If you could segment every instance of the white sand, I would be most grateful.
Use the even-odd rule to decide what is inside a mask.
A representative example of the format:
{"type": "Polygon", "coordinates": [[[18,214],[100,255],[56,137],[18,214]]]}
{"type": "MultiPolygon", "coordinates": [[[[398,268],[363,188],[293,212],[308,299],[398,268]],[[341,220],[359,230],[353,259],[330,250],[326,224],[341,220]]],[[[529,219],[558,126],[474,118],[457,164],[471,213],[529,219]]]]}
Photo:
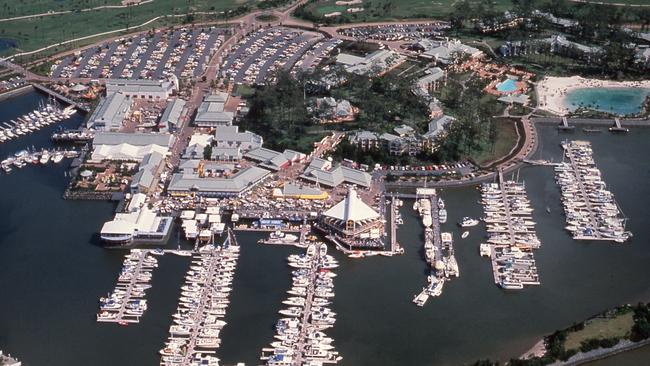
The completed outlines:
{"type": "Polygon", "coordinates": [[[539,109],[545,110],[561,116],[567,115],[570,111],[566,106],[565,97],[569,91],[582,88],[595,87],[604,87],[608,88],[623,87],[631,87],[650,88],[650,80],[632,81],[626,81],[622,82],[606,80],[592,79],[588,79],[578,76],[571,77],[547,77],[537,83],[537,87],[538,105],[539,109]]]}

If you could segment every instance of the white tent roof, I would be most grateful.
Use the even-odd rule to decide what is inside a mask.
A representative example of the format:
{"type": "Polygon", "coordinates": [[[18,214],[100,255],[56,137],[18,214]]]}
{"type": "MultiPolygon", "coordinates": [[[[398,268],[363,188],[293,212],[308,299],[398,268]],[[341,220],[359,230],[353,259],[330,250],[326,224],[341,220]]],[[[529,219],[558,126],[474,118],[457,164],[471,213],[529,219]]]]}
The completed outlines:
{"type": "Polygon", "coordinates": [[[352,220],[353,221],[359,221],[375,219],[380,215],[376,212],[359,198],[356,191],[351,187],[345,199],[334,206],[322,214],[325,216],[344,221],[352,220]]]}

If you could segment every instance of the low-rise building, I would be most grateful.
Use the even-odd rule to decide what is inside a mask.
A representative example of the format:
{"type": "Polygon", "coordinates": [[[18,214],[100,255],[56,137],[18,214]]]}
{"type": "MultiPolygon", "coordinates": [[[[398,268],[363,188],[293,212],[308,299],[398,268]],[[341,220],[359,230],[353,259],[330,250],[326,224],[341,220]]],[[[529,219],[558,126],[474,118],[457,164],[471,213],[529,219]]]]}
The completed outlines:
{"type": "Polygon", "coordinates": [[[178,173],[173,175],[167,190],[172,196],[179,196],[196,195],[208,197],[239,197],[254,187],[270,174],[268,170],[257,167],[249,167],[243,169],[232,175],[225,175],[218,177],[210,177],[202,176],[198,173],[178,173]]]}
{"type": "Polygon", "coordinates": [[[148,154],[156,152],[166,156],[174,140],[174,136],[169,134],[139,133],[99,132],[93,137],[93,149],[90,160],[92,162],[99,162],[105,160],[141,161],[148,154]]]}
{"type": "Polygon", "coordinates": [[[165,241],[168,237],[173,221],[173,217],[159,216],[152,210],[145,206],[131,210],[125,213],[117,213],[113,220],[106,222],[103,226],[100,232],[100,236],[103,242],[111,246],[116,246],[129,245],[135,243],[159,243],[165,241]]]}
{"type": "Polygon", "coordinates": [[[165,156],[157,151],[154,151],[146,155],[145,155],[139,165],[138,172],[134,175],[130,184],[130,189],[132,193],[148,193],[154,187],[157,182],[156,176],[157,177],[163,164],[165,156]]]}
{"type": "Polygon", "coordinates": [[[170,131],[179,128],[181,124],[181,117],[186,104],[184,100],[176,98],[169,102],[164,111],[159,122],[159,126],[161,131],[166,130],[170,131]]]}
{"type": "Polygon", "coordinates": [[[302,161],[306,157],[305,154],[291,150],[285,150],[283,153],[265,148],[262,147],[248,151],[243,157],[258,162],[259,166],[276,171],[287,167],[296,162],[302,161]]]}
{"type": "Polygon", "coordinates": [[[97,106],[86,122],[86,127],[89,128],[102,131],[117,131],[121,128],[131,109],[132,101],[127,96],[122,93],[111,93],[104,97],[101,98],[97,106]]]}
{"type": "Polygon", "coordinates": [[[482,56],[483,52],[476,48],[464,44],[457,40],[444,40],[446,41],[432,42],[434,46],[426,50],[419,56],[425,59],[433,60],[444,65],[448,65],[454,63],[459,56],[464,55],[474,58],[482,56]]]}
{"type": "Polygon", "coordinates": [[[317,227],[326,233],[330,239],[345,246],[349,249],[360,248],[376,248],[381,246],[380,240],[384,231],[384,224],[380,215],[371,207],[361,200],[354,189],[350,188],[346,197],[341,201],[320,215],[317,227]]]}
{"type": "Polygon", "coordinates": [[[351,134],[348,137],[349,142],[354,145],[361,150],[366,151],[376,149],[380,147],[381,143],[379,137],[375,132],[367,131],[358,131],[351,134]]]}
{"type": "Polygon", "coordinates": [[[219,92],[206,96],[198,108],[194,121],[195,126],[204,127],[231,126],[234,118],[234,112],[225,112],[225,105],[229,99],[229,95],[223,92],[219,92]]]}
{"type": "Polygon", "coordinates": [[[405,59],[393,50],[384,50],[378,50],[362,57],[344,53],[340,53],[337,55],[336,62],[344,67],[344,69],[348,72],[362,75],[370,73],[377,74],[382,74],[391,68],[404,61],[405,59]]]}
{"type": "Polygon", "coordinates": [[[245,152],[262,147],[263,143],[263,139],[261,136],[249,131],[239,132],[238,126],[216,126],[214,134],[214,145],[219,148],[238,148],[242,151],[245,152]]]}
{"type": "Polygon", "coordinates": [[[120,93],[130,98],[137,98],[155,100],[167,99],[176,91],[178,90],[178,83],[176,78],[173,77],[169,80],[155,80],[133,79],[110,79],[106,81],[106,94],[120,93]]]}
{"type": "Polygon", "coordinates": [[[340,186],[342,184],[351,184],[366,188],[370,187],[372,178],[368,173],[355,169],[343,166],[339,166],[334,169],[329,161],[319,158],[314,158],[301,176],[302,179],[318,184],[333,188],[340,186]]]}

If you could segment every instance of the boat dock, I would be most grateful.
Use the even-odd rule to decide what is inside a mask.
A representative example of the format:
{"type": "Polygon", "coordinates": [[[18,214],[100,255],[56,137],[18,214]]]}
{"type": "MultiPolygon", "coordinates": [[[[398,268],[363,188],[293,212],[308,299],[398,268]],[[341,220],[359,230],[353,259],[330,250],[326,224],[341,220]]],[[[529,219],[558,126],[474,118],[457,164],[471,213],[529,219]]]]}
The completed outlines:
{"type": "Polygon", "coordinates": [[[276,340],[271,343],[270,347],[262,349],[261,361],[265,364],[274,365],[279,361],[286,365],[320,364],[335,364],[342,359],[334,349],[332,345],[333,340],[324,334],[324,330],[333,327],[335,320],[335,314],[329,310],[330,299],[335,295],[333,291],[335,274],[330,271],[338,266],[336,260],[327,254],[327,245],[323,243],[314,243],[309,246],[305,254],[288,256],[289,266],[296,269],[292,271],[293,279],[293,287],[287,292],[292,295],[282,303],[291,307],[278,311],[284,318],[280,319],[276,326],[276,340]]]}
{"type": "Polygon", "coordinates": [[[93,139],[94,137],[94,132],[89,131],[73,130],[64,130],[52,134],[51,139],[53,142],[60,143],[80,143],[84,144],[93,139]]]}
{"type": "Polygon", "coordinates": [[[41,92],[49,95],[75,108],[83,112],[87,113],[90,111],[87,107],[83,106],[72,100],[40,84],[36,83],[31,83],[32,86],[37,90],[41,92]]]}
{"type": "MultiPolygon", "coordinates": [[[[302,248],[306,248],[309,244],[309,234],[311,231],[311,225],[307,224],[303,224],[300,228],[298,232],[300,237],[284,237],[264,239],[260,239],[258,242],[262,244],[271,245],[288,245],[297,247],[302,248]]],[[[290,231],[284,230],[278,230],[270,235],[281,233],[281,235],[285,235],[290,231]]],[[[290,232],[296,233],[296,231],[292,231],[290,232]]]]}
{"type": "Polygon", "coordinates": [[[109,322],[118,323],[124,325],[128,323],[138,323],[140,318],[147,308],[144,292],[149,287],[148,283],[151,279],[151,272],[157,265],[157,260],[151,256],[149,250],[133,249],[126,257],[115,290],[105,298],[100,298],[100,312],[97,316],[97,322],[109,322]]]}
{"type": "MultiPolygon", "coordinates": [[[[391,247],[390,251],[393,253],[404,253],[404,249],[400,245],[397,240],[397,224],[396,222],[397,218],[397,214],[399,210],[396,203],[396,196],[392,196],[391,200],[390,229],[390,243],[391,247]]],[[[382,201],[384,201],[382,197],[382,201]]]]}
{"type": "Polygon", "coordinates": [[[556,174],[556,180],[562,191],[562,200],[565,211],[567,223],[566,229],[570,231],[575,240],[588,240],[625,242],[632,234],[625,231],[625,218],[618,217],[621,213],[612,193],[608,190],[593,159],[590,142],[584,141],[564,141],[562,145],[565,155],[568,160],[555,168],[556,174]]]}
{"type": "Polygon", "coordinates": [[[539,248],[541,244],[534,229],[535,224],[532,220],[532,210],[523,184],[512,180],[505,180],[502,171],[498,171],[499,183],[486,183],[481,186],[483,204],[488,235],[487,243],[480,244],[481,255],[488,255],[491,259],[495,284],[505,289],[523,289],[524,285],[540,285],[539,279],[533,253],[533,249],[539,248]]]}
{"type": "Polygon", "coordinates": [[[229,302],[228,297],[231,290],[230,286],[239,254],[239,247],[232,231],[228,229],[228,237],[222,246],[207,245],[203,247],[193,256],[190,268],[185,276],[186,282],[182,287],[177,313],[173,315],[174,319],[170,329],[170,335],[165,347],[160,351],[161,357],[161,365],[188,366],[196,364],[212,364],[218,360],[214,355],[220,346],[220,331],[227,323],[222,320],[225,316],[229,302]]]}
{"type": "Polygon", "coordinates": [[[575,126],[572,126],[568,124],[568,120],[567,117],[562,117],[562,120],[560,125],[558,125],[558,129],[567,131],[576,129],[575,128],[575,126]]]}

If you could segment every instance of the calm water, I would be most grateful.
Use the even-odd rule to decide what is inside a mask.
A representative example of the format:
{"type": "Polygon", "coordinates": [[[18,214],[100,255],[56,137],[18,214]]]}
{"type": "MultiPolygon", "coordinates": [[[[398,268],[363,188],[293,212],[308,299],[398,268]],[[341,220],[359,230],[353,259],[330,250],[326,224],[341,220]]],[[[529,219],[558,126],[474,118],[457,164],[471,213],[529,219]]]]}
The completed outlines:
{"type": "Polygon", "coordinates": [[[517,89],[516,80],[508,78],[507,79],[497,85],[496,88],[499,92],[505,92],[505,93],[514,91],[517,89]]]}
{"type": "Polygon", "coordinates": [[[646,98],[650,93],[650,89],[640,88],[633,88],[586,88],[576,89],[570,92],[566,95],[565,104],[571,110],[575,110],[581,107],[620,115],[636,114],[640,113],[644,102],[646,98]]]}
{"type": "MultiPolygon", "coordinates": [[[[536,253],[542,286],[519,292],[503,292],[493,284],[489,260],[478,256],[478,247],[485,232],[481,226],[473,228],[469,237],[462,241],[456,223],[462,216],[480,216],[479,193],[473,188],[447,190],[442,193],[448,205],[449,221],[443,229],[454,233],[461,277],[446,284],[442,297],[430,300],[424,308],[415,307],[410,300],[425,282],[426,266],[422,259],[423,231],[408,200],[402,209],[405,223],[398,231],[399,239],[406,249],[406,255],[391,258],[375,257],[362,260],[342,258],[337,274],[334,309],[339,315],[336,327],[329,332],[344,360],[341,365],[460,365],[481,358],[504,359],[521,354],[545,334],[618,304],[650,299],[647,279],[650,274],[650,210],[647,203],[650,192],[650,166],[644,158],[649,152],[650,129],[635,129],[628,135],[560,135],[552,128],[543,128],[540,156],[557,160],[561,157],[559,142],[564,138],[588,138],[593,141],[596,160],[625,213],[631,217],[629,224],[636,237],[625,245],[573,242],[563,230],[564,220],[551,168],[531,167],[520,170],[534,207],[539,236],[544,246],[536,253]]],[[[153,276],[153,288],[148,291],[149,308],[140,324],[126,327],[94,323],[98,297],[112,289],[124,253],[100,248],[95,234],[114,209],[111,203],[64,201],[60,198],[67,181],[63,174],[66,166],[30,167],[0,177],[0,216],[0,348],[19,356],[26,365],[157,365],[157,351],[165,340],[188,259],[164,256],[153,276]]],[[[272,340],[273,326],[290,281],[285,257],[298,250],[256,245],[257,234],[239,234],[242,249],[219,355],[226,365],[241,361],[256,366],[260,350],[272,340]]],[[[39,98],[31,93],[0,104],[0,120],[7,120],[32,108],[39,98]]],[[[49,129],[22,140],[0,145],[0,158],[28,146],[48,146],[49,129]]],[[[633,364],[648,359],[649,352],[640,351],[640,356],[617,364],[633,364]]],[[[81,123],[81,116],[68,124],[81,123]]]]}

